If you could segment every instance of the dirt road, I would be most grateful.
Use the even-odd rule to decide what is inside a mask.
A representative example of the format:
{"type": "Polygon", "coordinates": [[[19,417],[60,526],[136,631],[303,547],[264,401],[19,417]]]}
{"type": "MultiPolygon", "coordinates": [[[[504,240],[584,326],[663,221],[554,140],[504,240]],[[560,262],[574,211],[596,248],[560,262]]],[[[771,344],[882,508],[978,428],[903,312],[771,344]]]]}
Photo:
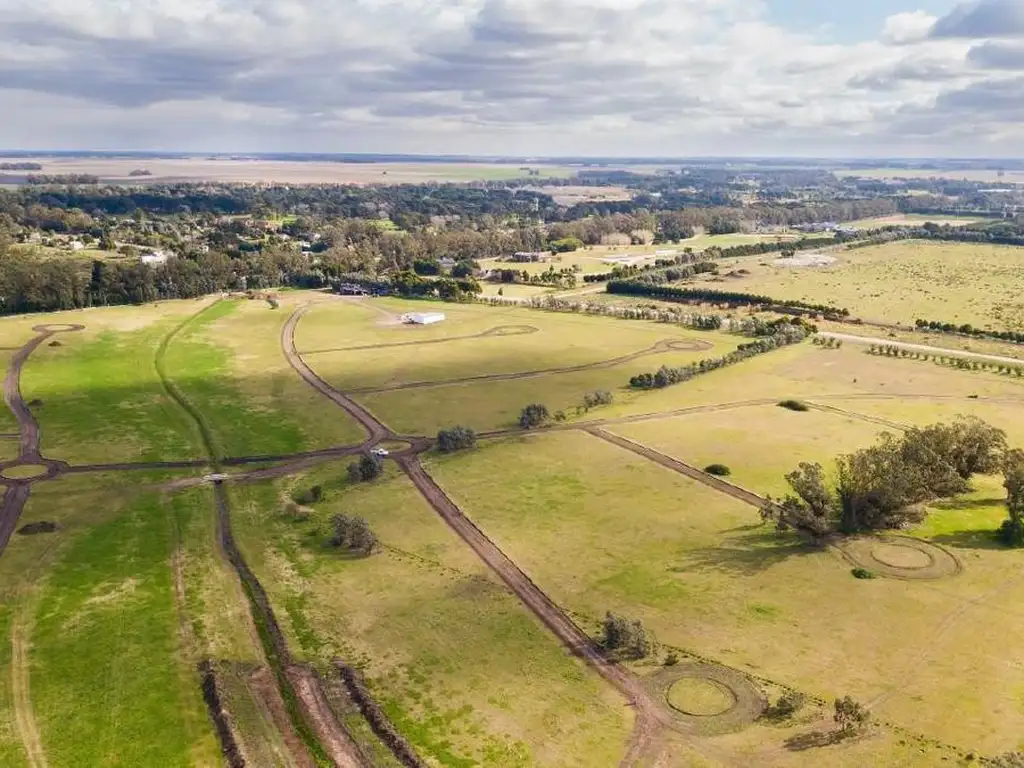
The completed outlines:
{"type": "Polygon", "coordinates": [[[702,471],[682,461],[630,440],[598,428],[593,428],[585,430],[590,434],[634,453],[723,493],[757,508],[764,507],[766,499],[748,490],[702,471]]]}
{"type": "Polygon", "coordinates": [[[332,387],[315,373],[304,361],[296,349],[294,335],[297,323],[308,310],[309,304],[298,309],[286,322],[282,330],[281,340],[283,353],[291,366],[309,385],[349,413],[368,433],[368,438],[364,445],[376,444],[390,437],[390,430],[360,405],[341,392],[332,387]]]}
{"type": "Polygon", "coordinates": [[[1017,366],[1024,364],[1022,360],[1010,357],[979,353],[963,350],[897,341],[889,338],[871,337],[835,332],[821,332],[817,335],[826,338],[830,338],[854,344],[867,345],[889,346],[910,351],[923,352],[940,356],[955,357],[991,362],[998,364],[1009,364],[1017,366]]]}

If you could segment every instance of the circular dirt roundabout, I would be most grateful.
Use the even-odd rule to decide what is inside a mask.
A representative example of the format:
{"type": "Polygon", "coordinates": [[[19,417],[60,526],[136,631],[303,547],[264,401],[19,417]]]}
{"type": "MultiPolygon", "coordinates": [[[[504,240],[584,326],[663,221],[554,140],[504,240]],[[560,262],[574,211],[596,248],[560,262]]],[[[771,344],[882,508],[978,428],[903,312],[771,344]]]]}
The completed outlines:
{"type": "Polygon", "coordinates": [[[764,711],[768,703],[765,697],[745,675],[733,669],[705,663],[686,663],[664,668],[646,680],[647,688],[668,704],[668,712],[681,724],[691,729],[695,728],[707,736],[740,730],[757,720],[764,711]]]}
{"type": "Polygon", "coordinates": [[[0,470],[0,477],[4,480],[22,481],[36,479],[46,476],[50,470],[48,466],[41,464],[36,464],[28,463],[10,466],[0,470]]]}
{"type": "MultiPolygon", "coordinates": [[[[665,350],[676,351],[706,351],[714,348],[713,343],[704,340],[692,339],[674,339],[663,342],[665,350]]],[[[654,351],[662,351],[659,348],[654,351]]],[[[660,346],[661,344],[655,346],[660,346]]]]}
{"type": "Polygon", "coordinates": [[[50,333],[71,332],[84,330],[85,326],[78,324],[43,324],[34,326],[32,330],[39,333],[50,333]]]}
{"type": "Polygon", "coordinates": [[[29,485],[41,481],[49,480],[55,478],[67,469],[68,465],[64,462],[47,459],[36,456],[0,463],[0,486],[4,485],[8,486],[29,485]]]}
{"type": "Polygon", "coordinates": [[[683,714],[698,717],[710,717],[719,716],[731,710],[736,705],[736,700],[731,690],[716,681],[705,678],[694,678],[684,677],[671,684],[667,692],[668,705],[674,710],[683,714]]]}
{"type": "Polygon", "coordinates": [[[889,578],[931,580],[945,578],[958,574],[963,569],[958,559],[951,553],[938,545],[922,540],[900,536],[863,536],[839,542],[835,545],[849,563],[889,578]]]}
{"type": "Polygon", "coordinates": [[[479,334],[478,337],[482,338],[500,336],[506,336],[527,335],[539,332],[539,328],[529,325],[504,325],[491,328],[479,334]]]}

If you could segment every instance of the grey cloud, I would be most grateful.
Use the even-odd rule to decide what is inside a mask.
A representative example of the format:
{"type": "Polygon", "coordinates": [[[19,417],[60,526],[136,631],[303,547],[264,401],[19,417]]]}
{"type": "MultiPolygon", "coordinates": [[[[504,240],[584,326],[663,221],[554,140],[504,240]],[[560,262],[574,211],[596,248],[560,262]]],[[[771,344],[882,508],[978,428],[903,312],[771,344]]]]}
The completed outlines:
{"type": "Polygon", "coordinates": [[[1009,44],[994,42],[988,42],[983,44],[972,47],[968,54],[968,59],[972,64],[985,69],[1016,70],[1024,70],[1024,44],[1009,44]]]}
{"type": "Polygon", "coordinates": [[[1024,2],[1020,0],[980,0],[972,3],[964,3],[956,7],[951,13],[937,21],[930,32],[931,38],[988,38],[1024,36],[1024,2]]]}
{"type": "Polygon", "coordinates": [[[864,90],[888,92],[901,89],[908,82],[940,83],[953,80],[962,74],[959,70],[944,62],[903,62],[886,69],[855,76],[848,81],[848,87],[864,90]]]}
{"type": "Polygon", "coordinates": [[[988,80],[972,84],[963,88],[944,93],[937,99],[936,106],[938,110],[948,110],[973,114],[983,119],[992,117],[997,114],[1003,117],[1012,116],[1016,119],[1024,116],[1024,77],[1017,77],[1006,80],[988,80]]]}

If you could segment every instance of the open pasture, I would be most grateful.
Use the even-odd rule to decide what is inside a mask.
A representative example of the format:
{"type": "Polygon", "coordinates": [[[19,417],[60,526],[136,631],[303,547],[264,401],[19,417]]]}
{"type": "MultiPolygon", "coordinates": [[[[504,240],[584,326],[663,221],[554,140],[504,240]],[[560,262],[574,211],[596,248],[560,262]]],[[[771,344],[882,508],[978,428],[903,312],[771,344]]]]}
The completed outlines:
{"type": "MultiPolygon", "coordinates": [[[[535,766],[662,765],[932,764],[1015,749],[1024,723],[1024,656],[1001,640],[1024,632],[1024,616],[1013,605],[1020,584],[1019,552],[998,547],[991,534],[1005,515],[1001,478],[977,477],[972,494],[932,505],[925,523],[900,533],[916,544],[856,542],[867,555],[899,564],[938,544],[959,572],[942,580],[852,577],[849,551],[809,544],[761,522],[755,497],[726,493],[698,472],[712,462],[730,466],[730,481],[758,495],[786,493],[783,475],[802,461],[823,463],[873,442],[879,432],[975,414],[1007,430],[1011,444],[1024,446],[1024,384],[1013,378],[867,354],[865,347],[790,346],[655,392],[628,390],[631,375],[727,353],[745,339],[662,324],[504,307],[333,297],[317,292],[285,291],[280,306],[232,298],[55,314],[44,322],[85,325],[47,338],[33,350],[21,376],[22,392],[41,428],[41,456],[70,464],[55,482],[28,475],[31,460],[11,469],[8,481],[34,483],[19,524],[57,523],[55,532],[14,536],[0,558],[0,676],[0,762],[17,766],[99,764],[121,754],[137,763],[216,764],[218,743],[199,688],[200,661],[212,668],[240,750],[256,765],[302,765],[309,740],[298,702],[278,676],[316,669],[335,717],[378,765],[397,765],[338,683],[336,658],[359,670],[368,692],[420,757],[434,766],[535,766]],[[739,732],[669,728],[638,753],[654,705],[686,717],[716,717],[729,693],[698,682],[672,685],[699,661],[753,690],[752,718],[788,687],[813,696],[803,715],[788,723],[738,721],[739,732]],[[643,621],[661,647],[644,663],[608,665],[591,644],[607,611],[643,621]],[[866,737],[801,751],[809,730],[827,729],[832,697],[846,694],[869,707],[877,721],[866,737]],[[362,517],[380,541],[376,554],[363,558],[329,545],[338,513],[362,517]],[[348,455],[368,436],[393,450],[379,479],[359,484],[347,475],[348,455]],[[465,453],[439,454],[423,438],[456,424],[502,432],[465,453]],[[533,401],[567,413],[566,423],[528,434],[514,429],[520,408],[533,401]],[[223,456],[243,461],[211,492],[200,479],[223,456]],[[448,315],[443,323],[418,328],[397,322],[402,313],[435,309],[448,315]],[[615,403],[577,414],[585,392],[612,391],[615,403]],[[806,401],[811,410],[798,413],[775,405],[785,398],[806,401]],[[289,356],[292,329],[296,349],[321,386],[289,356]],[[677,671],[661,666],[670,651],[682,657],[677,671]],[[136,736],[166,730],[159,746],[136,736]],[[266,594],[266,605],[253,598],[253,579],[266,594]],[[267,632],[270,610],[281,641],[267,632]]],[[[38,335],[39,317],[0,320],[5,362],[38,335]]],[[[24,423],[9,416],[1,431],[25,438],[24,423]]]]}
{"type": "Polygon", "coordinates": [[[890,226],[918,226],[930,222],[938,225],[961,226],[978,222],[978,217],[942,215],[938,216],[930,216],[922,214],[895,214],[897,215],[875,217],[845,223],[844,226],[862,229],[872,229],[890,226]]]}
{"type": "Polygon", "coordinates": [[[637,399],[626,387],[631,376],[666,364],[676,366],[733,350],[740,340],[724,334],[687,331],[673,326],[504,307],[459,306],[445,307],[447,318],[443,323],[425,327],[397,324],[387,316],[422,310],[423,304],[388,301],[365,303],[334,301],[317,305],[305,315],[297,333],[297,345],[315,371],[331,384],[354,395],[394,430],[406,434],[433,434],[439,429],[460,422],[482,431],[512,426],[526,403],[542,401],[553,411],[564,410],[571,416],[586,392],[606,388],[625,402],[637,399]]]}
{"type": "Polygon", "coordinates": [[[573,660],[434,513],[404,475],[390,469],[378,483],[354,488],[343,479],[343,466],[334,464],[300,477],[240,489],[236,497],[238,530],[251,561],[287,618],[286,630],[301,655],[326,669],[336,657],[360,666],[370,690],[421,755],[441,765],[548,766],[589,766],[616,763],[630,732],[631,715],[614,693],[578,661],[573,660]],[[381,552],[371,558],[343,557],[327,545],[333,515],[343,513],[365,517],[381,540],[381,552]],[[305,510],[308,517],[301,520],[283,511],[283,500],[313,484],[323,484],[326,499],[305,510]]]}
{"type": "Polygon", "coordinates": [[[1022,300],[1024,249],[1002,246],[914,241],[902,241],[881,246],[831,252],[837,262],[827,267],[801,268],[776,266],[773,255],[741,258],[729,261],[730,269],[748,269],[751,275],[696,283],[714,288],[763,294],[784,299],[796,299],[848,308],[853,316],[869,321],[913,326],[916,319],[936,320],[999,330],[1024,330],[1024,304],[1022,300]]]}
{"type": "MultiPolygon", "coordinates": [[[[999,643],[977,647],[977,626],[982,623],[997,635],[1020,632],[1022,618],[1008,607],[1007,570],[1016,555],[1011,552],[965,553],[970,568],[954,580],[937,584],[881,579],[863,583],[851,577],[848,564],[834,550],[809,548],[796,537],[780,535],[761,523],[756,510],[587,435],[575,433],[512,439],[489,445],[466,459],[433,461],[429,467],[452,497],[516,559],[558,602],[595,623],[607,609],[643,619],[660,641],[827,699],[848,694],[871,705],[877,716],[966,750],[1002,751],[1014,747],[1024,716],[1017,693],[1024,682],[1016,652],[999,643]],[[503,482],[508,467],[515,467],[514,482],[503,482]],[[962,702],[955,710],[948,707],[950,699],[962,702]]],[[[767,450],[779,450],[785,443],[764,442],[767,450]]],[[[875,761],[887,762],[886,754],[874,754],[875,761]]]]}

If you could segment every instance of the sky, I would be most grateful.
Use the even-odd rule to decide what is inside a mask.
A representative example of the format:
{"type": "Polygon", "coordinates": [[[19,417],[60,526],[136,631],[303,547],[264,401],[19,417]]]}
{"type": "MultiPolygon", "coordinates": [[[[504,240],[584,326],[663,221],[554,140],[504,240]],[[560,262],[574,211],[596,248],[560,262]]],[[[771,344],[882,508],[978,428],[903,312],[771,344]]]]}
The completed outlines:
{"type": "Polygon", "coordinates": [[[0,0],[0,148],[194,151],[199,152],[349,152],[565,156],[924,156],[1019,157],[1024,155],[1024,0],[447,0],[0,0]]]}

